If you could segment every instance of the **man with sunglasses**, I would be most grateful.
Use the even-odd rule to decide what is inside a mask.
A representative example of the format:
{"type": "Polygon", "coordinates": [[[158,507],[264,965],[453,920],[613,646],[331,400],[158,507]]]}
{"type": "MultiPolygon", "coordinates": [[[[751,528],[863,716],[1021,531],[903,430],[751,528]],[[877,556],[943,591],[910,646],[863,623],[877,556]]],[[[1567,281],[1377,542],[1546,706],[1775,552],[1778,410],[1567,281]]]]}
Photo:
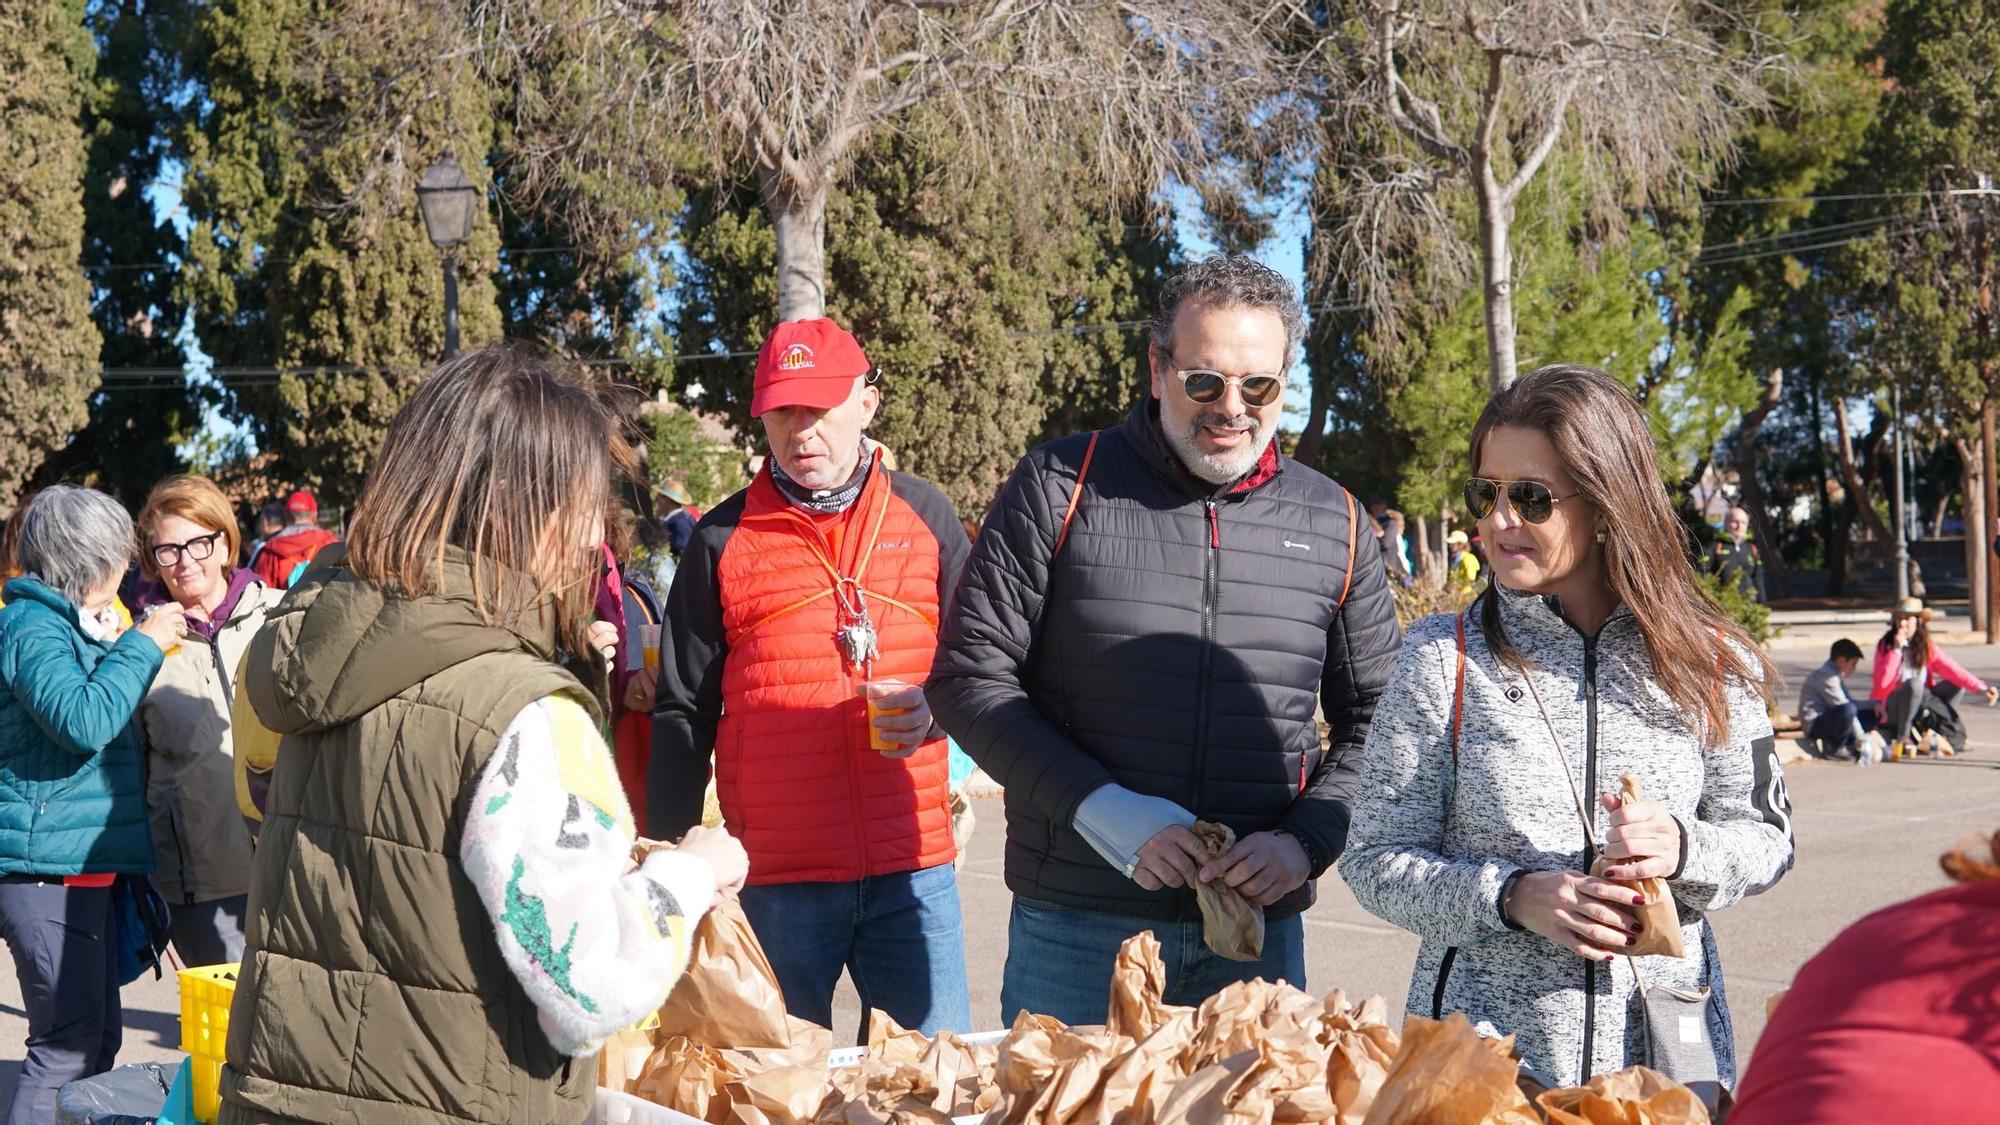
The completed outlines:
{"type": "Polygon", "coordinates": [[[1314,883],[1345,847],[1351,786],[1372,712],[1401,646],[1392,597],[1368,515],[1342,487],[1280,454],[1275,444],[1288,370],[1305,318],[1288,282],[1246,257],[1216,257],[1187,267],[1165,284],[1148,346],[1150,389],[1119,428],[1063,438],[1027,455],[988,514],[943,627],[927,693],[942,724],[1006,791],[1006,882],[1015,896],[1001,1002],[1003,1023],[1025,1008],[1076,1024],[1103,1023],[1114,957],[1125,938],[1150,929],[1162,940],[1170,1003],[1195,1004],[1232,982],[1261,976],[1305,986],[1302,912],[1314,902],[1314,883]],[[1267,914],[1263,955],[1252,962],[1225,961],[1204,946],[1195,884],[1229,885],[1267,914]],[[1237,843],[1213,857],[1190,830],[1197,820],[1226,824],[1237,843]],[[1330,745],[1315,726],[1316,702],[1333,728],[1330,745]]]}

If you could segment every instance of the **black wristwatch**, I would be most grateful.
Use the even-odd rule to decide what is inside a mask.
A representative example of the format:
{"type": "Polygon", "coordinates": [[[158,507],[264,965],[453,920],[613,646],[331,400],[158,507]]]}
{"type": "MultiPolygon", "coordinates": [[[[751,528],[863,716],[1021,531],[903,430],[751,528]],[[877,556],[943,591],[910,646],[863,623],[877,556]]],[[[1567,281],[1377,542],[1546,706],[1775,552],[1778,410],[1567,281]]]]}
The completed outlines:
{"type": "Polygon", "coordinates": [[[1281,825],[1271,831],[1286,835],[1298,842],[1308,861],[1310,877],[1323,873],[1330,864],[1325,861],[1323,854],[1313,840],[1287,826],[1281,825]]]}

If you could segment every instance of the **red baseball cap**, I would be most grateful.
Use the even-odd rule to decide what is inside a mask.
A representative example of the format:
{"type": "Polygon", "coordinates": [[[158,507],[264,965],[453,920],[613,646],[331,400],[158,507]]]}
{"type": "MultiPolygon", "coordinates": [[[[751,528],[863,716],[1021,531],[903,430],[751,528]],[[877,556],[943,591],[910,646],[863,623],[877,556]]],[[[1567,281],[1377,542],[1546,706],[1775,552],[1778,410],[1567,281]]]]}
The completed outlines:
{"type": "Polygon", "coordinates": [[[797,405],[825,411],[845,402],[853,392],[855,379],[869,372],[870,364],[856,339],[828,317],[808,320],[781,322],[772,331],[758,352],[750,413],[753,418],[775,408],[797,405]]]}
{"type": "Polygon", "coordinates": [[[297,513],[316,513],[318,509],[316,500],[313,494],[306,490],[300,489],[291,493],[286,502],[286,511],[297,513]]]}

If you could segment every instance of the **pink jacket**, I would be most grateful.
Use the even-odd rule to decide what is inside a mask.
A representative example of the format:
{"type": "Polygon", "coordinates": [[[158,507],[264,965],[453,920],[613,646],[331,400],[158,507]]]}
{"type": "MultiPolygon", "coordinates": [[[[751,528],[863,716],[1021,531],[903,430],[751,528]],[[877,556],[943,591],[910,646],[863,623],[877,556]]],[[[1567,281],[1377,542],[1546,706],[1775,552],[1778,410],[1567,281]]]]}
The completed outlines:
{"type": "MultiPolygon", "coordinates": [[[[1933,643],[1931,647],[1931,658],[1926,668],[1926,688],[1933,687],[1941,680],[1955,684],[1968,692],[1981,693],[1987,690],[1987,685],[1951,658],[1944,648],[1933,643]]],[[[1903,659],[1902,650],[1891,650],[1885,642],[1878,643],[1873,660],[1871,698],[1879,703],[1886,700],[1901,682],[1903,659]]]]}

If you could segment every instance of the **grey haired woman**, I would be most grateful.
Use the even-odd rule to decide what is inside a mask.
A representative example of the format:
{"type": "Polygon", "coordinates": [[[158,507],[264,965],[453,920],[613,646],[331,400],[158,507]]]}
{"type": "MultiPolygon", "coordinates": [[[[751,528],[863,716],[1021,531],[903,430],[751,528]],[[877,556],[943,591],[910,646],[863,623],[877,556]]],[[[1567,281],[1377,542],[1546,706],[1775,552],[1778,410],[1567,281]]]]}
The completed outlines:
{"type": "Polygon", "coordinates": [[[52,1121],[62,1084],[112,1068],[122,1040],[111,886],[120,874],[150,874],[154,861],[144,793],[143,744],[133,715],[161,665],[165,652],[186,630],[179,606],[166,607],[135,629],[124,629],[115,593],[134,552],[133,520],[112,498],[92,490],[58,484],[39,493],[20,519],[17,553],[23,575],[7,582],[0,618],[0,935],[13,957],[28,1022],[28,1047],[8,1120],[11,1125],[52,1121]]]}

